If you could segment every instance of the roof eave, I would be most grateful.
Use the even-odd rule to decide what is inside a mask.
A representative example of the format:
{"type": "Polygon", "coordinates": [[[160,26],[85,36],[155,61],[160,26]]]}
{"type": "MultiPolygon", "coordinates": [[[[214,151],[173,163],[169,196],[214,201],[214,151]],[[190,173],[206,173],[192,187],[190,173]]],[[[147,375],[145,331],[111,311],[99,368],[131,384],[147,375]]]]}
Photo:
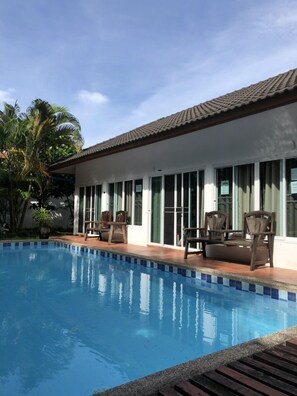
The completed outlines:
{"type": "Polygon", "coordinates": [[[284,106],[297,101],[297,89],[294,89],[262,99],[226,111],[214,114],[204,118],[189,122],[185,124],[136,140],[126,143],[93,153],[88,154],[82,157],[71,159],[55,164],[50,167],[50,171],[54,172],[58,171],[62,173],[62,169],[72,169],[73,173],[75,172],[75,166],[81,163],[139,147],[190,133],[200,130],[206,129],[210,127],[228,122],[255,114],[275,108],[284,106]]]}

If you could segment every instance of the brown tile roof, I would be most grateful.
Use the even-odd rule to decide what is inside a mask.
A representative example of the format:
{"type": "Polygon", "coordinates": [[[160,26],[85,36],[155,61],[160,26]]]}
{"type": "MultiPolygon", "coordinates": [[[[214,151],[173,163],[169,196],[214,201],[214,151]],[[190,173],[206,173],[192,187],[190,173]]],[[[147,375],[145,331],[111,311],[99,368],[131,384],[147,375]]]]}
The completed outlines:
{"type": "MultiPolygon", "coordinates": [[[[235,114],[237,110],[254,107],[250,113],[245,113],[244,115],[252,114],[269,108],[269,106],[261,108],[260,103],[267,102],[271,99],[297,90],[297,68],[287,72],[238,90],[178,112],[141,126],[130,131],[85,149],[60,163],[64,165],[67,163],[77,163],[92,158],[110,154],[112,152],[123,150],[149,143],[153,140],[160,140],[184,133],[214,125],[214,119],[220,116],[229,114],[225,121],[237,118],[240,116],[235,114]],[[174,132],[180,129],[180,133],[174,132]],[[253,105],[257,105],[256,109],[253,105]]],[[[270,108],[278,106],[271,104],[270,108]]],[[[290,101],[296,101],[296,98],[290,101]]],[[[277,105],[285,104],[281,103],[277,105]]]]}

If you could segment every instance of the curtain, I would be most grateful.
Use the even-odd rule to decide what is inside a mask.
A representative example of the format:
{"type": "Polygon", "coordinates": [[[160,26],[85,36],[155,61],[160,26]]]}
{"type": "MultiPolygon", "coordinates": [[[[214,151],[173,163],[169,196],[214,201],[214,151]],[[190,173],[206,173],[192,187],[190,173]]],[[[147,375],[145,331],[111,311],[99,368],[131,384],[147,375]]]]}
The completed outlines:
{"type": "Polygon", "coordinates": [[[287,219],[286,224],[287,222],[287,237],[297,237],[297,178],[297,159],[293,158],[295,159],[290,159],[286,161],[286,178],[287,186],[286,193],[287,191],[286,197],[287,219]]]}
{"type": "Polygon", "coordinates": [[[235,194],[237,203],[235,207],[236,217],[236,226],[241,230],[243,226],[243,214],[250,211],[254,210],[254,164],[248,164],[235,167],[235,194]]]}
{"type": "Polygon", "coordinates": [[[151,242],[160,243],[161,241],[161,200],[162,182],[162,178],[160,177],[155,177],[153,178],[152,179],[152,191],[151,214],[151,242]]]}
{"type": "Polygon", "coordinates": [[[281,225],[280,205],[281,199],[281,193],[280,189],[281,183],[281,160],[276,160],[274,161],[270,161],[264,162],[260,164],[260,193],[261,191],[260,204],[261,210],[263,210],[276,213],[276,235],[280,235],[281,225]]]}
{"type": "Polygon", "coordinates": [[[95,220],[99,220],[101,215],[101,206],[102,190],[102,186],[100,185],[96,185],[95,190],[96,199],[95,197],[96,204],[95,211],[95,220]]]}
{"type": "Polygon", "coordinates": [[[231,229],[232,227],[232,222],[233,200],[232,193],[233,185],[232,181],[233,181],[233,167],[223,168],[217,169],[217,180],[218,202],[218,210],[223,212],[228,215],[228,223],[231,229]]]}
{"type": "Polygon", "coordinates": [[[82,233],[85,230],[83,230],[84,212],[84,187],[80,187],[79,192],[79,217],[78,228],[78,232],[82,233]]]}
{"type": "Polygon", "coordinates": [[[132,212],[132,194],[133,184],[132,180],[130,180],[125,182],[125,211],[129,212],[128,213],[128,223],[131,224],[132,212]]]}
{"type": "Polygon", "coordinates": [[[135,180],[135,193],[134,212],[134,224],[137,225],[142,225],[142,198],[143,184],[142,179],[138,179],[140,180],[135,180]]]}

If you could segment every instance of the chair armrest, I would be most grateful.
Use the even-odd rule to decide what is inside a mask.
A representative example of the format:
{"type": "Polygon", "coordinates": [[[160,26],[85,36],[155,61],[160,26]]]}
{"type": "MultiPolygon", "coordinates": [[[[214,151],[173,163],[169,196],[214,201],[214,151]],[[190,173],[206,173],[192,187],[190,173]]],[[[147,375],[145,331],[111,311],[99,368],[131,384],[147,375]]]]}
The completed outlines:
{"type": "Polygon", "coordinates": [[[255,241],[256,243],[257,241],[259,242],[260,240],[265,241],[265,239],[269,243],[274,239],[275,235],[275,233],[270,231],[266,231],[268,232],[260,232],[250,233],[251,240],[255,241]],[[267,240],[266,238],[267,236],[267,240]]]}
{"type": "Polygon", "coordinates": [[[206,234],[206,228],[202,227],[190,227],[188,228],[184,228],[183,237],[186,240],[189,235],[191,231],[199,231],[200,234],[202,232],[206,234]]]}
{"type": "Polygon", "coordinates": [[[184,228],[184,231],[192,231],[197,230],[195,231],[200,230],[205,230],[206,232],[206,228],[204,227],[190,227],[188,228],[184,228]]]}
{"type": "Polygon", "coordinates": [[[269,232],[260,232],[250,233],[251,236],[267,236],[272,235],[270,236],[275,236],[275,232],[271,232],[267,231],[269,232]]]}

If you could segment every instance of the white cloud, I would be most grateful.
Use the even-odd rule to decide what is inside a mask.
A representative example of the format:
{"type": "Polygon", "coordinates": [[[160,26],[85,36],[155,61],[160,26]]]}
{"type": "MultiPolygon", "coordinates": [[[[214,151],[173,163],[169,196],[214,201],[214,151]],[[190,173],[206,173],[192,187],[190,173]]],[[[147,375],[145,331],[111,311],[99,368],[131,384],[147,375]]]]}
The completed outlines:
{"type": "Polygon", "coordinates": [[[259,33],[265,33],[270,34],[271,32],[275,33],[286,32],[291,34],[296,32],[297,14],[296,5],[296,1],[286,3],[286,7],[279,3],[275,3],[267,13],[263,13],[260,17],[255,20],[255,27],[258,29],[259,33]]]}
{"type": "Polygon", "coordinates": [[[81,103],[88,105],[102,105],[108,102],[110,102],[109,101],[108,97],[99,92],[92,92],[83,89],[78,92],[78,98],[81,103]]]}
{"type": "Polygon", "coordinates": [[[6,102],[7,103],[15,102],[16,101],[12,96],[13,91],[14,93],[14,89],[10,89],[6,90],[0,90],[0,102],[2,103],[6,102]]]}

